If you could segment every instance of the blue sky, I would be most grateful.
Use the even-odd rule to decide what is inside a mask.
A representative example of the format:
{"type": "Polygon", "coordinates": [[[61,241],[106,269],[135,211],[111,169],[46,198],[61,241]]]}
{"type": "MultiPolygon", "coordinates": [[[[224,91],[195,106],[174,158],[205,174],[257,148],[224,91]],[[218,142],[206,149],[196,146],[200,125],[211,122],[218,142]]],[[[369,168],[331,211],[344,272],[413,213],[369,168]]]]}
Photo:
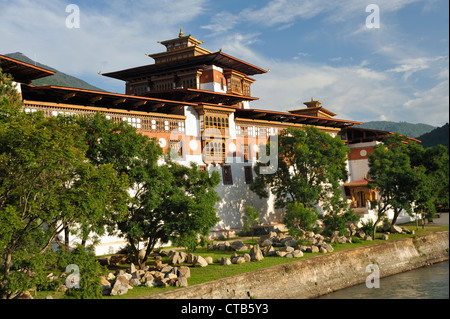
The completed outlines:
{"type": "Polygon", "coordinates": [[[447,0],[341,0],[249,0],[245,1],[189,0],[108,1],[20,0],[0,0],[0,54],[19,51],[32,58],[109,91],[124,93],[124,82],[99,76],[97,72],[107,72],[154,63],[145,53],[163,52],[164,47],[156,42],[176,37],[181,26],[185,32],[205,42],[202,46],[212,51],[219,50],[271,71],[266,74],[254,76],[257,81],[253,85],[251,94],[261,99],[250,104],[255,108],[285,111],[303,107],[303,102],[315,98],[323,102],[323,106],[338,114],[338,118],[360,121],[382,120],[403,121],[441,126],[449,121],[449,4],[447,0]],[[66,6],[73,3],[80,7],[80,28],[67,28],[65,22],[67,17],[66,6]],[[368,4],[376,4],[380,11],[380,28],[367,28],[366,19],[371,13],[365,11],[368,4]]]}

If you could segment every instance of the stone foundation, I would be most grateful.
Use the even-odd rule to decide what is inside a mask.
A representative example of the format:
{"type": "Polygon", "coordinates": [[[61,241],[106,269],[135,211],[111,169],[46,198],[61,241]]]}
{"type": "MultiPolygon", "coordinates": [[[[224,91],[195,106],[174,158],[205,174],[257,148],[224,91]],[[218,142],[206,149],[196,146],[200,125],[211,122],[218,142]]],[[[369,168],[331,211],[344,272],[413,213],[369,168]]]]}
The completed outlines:
{"type": "Polygon", "coordinates": [[[365,282],[370,273],[365,271],[368,265],[375,264],[379,267],[381,278],[449,259],[449,232],[445,231],[385,243],[317,256],[230,277],[150,296],[143,298],[156,299],[246,299],[252,298],[263,299],[286,299],[290,298],[301,299],[312,298],[338,290],[365,282]]]}

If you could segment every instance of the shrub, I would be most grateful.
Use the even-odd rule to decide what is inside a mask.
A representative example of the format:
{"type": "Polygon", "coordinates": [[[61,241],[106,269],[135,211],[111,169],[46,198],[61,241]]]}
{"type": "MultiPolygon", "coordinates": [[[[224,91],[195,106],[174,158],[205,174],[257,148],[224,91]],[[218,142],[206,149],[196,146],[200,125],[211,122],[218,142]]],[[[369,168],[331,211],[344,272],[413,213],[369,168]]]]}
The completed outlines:
{"type": "Polygon", "coordinates": [[[364,232],[366,234],[370,236],[373,236],[374,226],[374,222],[372,220],[368,220],[366,223],[362,222],[360,223],[362,224],[361,228],[364,232]]]}
{"type": "Polygon", "coordinates": [[[324,216],[323,220],[325,227],[324,231],[324,235],[329,236],[335,231],[338,231],[341,236],[347,236],[347,226],[349,222],[354,222],[358,221],[360,217],[354,214],[353,210],[349,210],[342,214],[337,214],[331,213],[324,216]]]}
{"type": "Polygon", "coordinates": [[[319,228],[315,226],[318,218],[318,213],[316,209],[312,207],[306,207],[301,203],[296,202],[292,203],[288,203],[284,219],[284,223],[285,223],[289,231],[290,235],[296,238],[303,236],[305,231],[312,231],[317,232],[319,228]]]}
{"type": "Polygon", "coordinates": [[[74,286],[66,291],[66,296],[78,299],[98,299],[102,298],[102,288],[100,276],[106,274],[106,268],[100,265],[95,259],[95,255],[92,250],[84,248],[80,245],[70,253],[61,252],[59,261],[58,262],[59,268],[63,268],[69,270],[68,265],[76,265],[72,268],[76,270],[67,276],[68,278],[77,274],[77,270],[79,271],[79,284],[74,286]]]}

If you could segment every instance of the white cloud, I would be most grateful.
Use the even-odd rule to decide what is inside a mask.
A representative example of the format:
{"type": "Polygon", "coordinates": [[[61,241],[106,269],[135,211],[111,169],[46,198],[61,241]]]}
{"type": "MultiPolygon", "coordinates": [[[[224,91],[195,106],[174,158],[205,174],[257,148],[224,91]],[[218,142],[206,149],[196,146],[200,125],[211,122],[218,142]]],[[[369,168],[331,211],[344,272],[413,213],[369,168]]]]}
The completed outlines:
{"type": "MultiPolygon", "coordinates": [[[[96,78],[100,82],[112,84],[111,80],[97,75],[98,71],[106,72],[155,62],[143,54],[147,52],[158,52],[164,49],[157,41],[175,37],[179,28],[203,13],[204,0],[171,1],[167,0],[134,1],[132,6],[129,2],[117,0],[104,2],[101,6],[96,2],[86,2],[80,5],[80,29],[68,29],[65,24],[66,17],[70,14],[65,12],[67,2],[62,0],[44,0],[40,1],[22,0],[12,1],[0,0],[1,6],[7,9],[0,14],[0,53],[21,52],[32,58],[36,55],[39,62],[46,64],[68,74],[91,79],[96,78]]],[[[122,82],[115,81],[118,89],[122,92],[124,86],[122,82]]]]}
{"type": "Polygon", "coordinates": [[[413,58],[407,59],[400,61],[398,66],[387,71],[389,72],[404,73],[403,79],[406,80],[413,74],[422,70],[429,69],[432,63],[446,58],[442,56],[431,58],[424,57],[418,58],[413,58]]]}
{"type": "Polygon", "coordinates": [[[441,126],[449,122],[449,80],[448,79],[439,83],[435,86],[428,90],[418,91],[414,93],[414,97],[406,101],[403,105],[403,110],[406,115],[407,116],[420,122],[421,120],[426,118],[428,122],[441,126]]]}

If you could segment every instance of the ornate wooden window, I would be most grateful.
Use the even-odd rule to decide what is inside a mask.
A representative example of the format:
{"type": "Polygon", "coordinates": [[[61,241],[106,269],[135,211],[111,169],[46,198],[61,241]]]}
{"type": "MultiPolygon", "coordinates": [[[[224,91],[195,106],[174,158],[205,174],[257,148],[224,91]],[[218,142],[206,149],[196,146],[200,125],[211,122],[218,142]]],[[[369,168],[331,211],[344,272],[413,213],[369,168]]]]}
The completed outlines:
{"type": "Polygon", "coordinates": [[[204,148],[203,154],[203,158],[206,163],[221,163],[225,162],[226,151],[225,144],[224,140],[209,140],[202,142],[204,143],[203,150],[204,148]]]}

